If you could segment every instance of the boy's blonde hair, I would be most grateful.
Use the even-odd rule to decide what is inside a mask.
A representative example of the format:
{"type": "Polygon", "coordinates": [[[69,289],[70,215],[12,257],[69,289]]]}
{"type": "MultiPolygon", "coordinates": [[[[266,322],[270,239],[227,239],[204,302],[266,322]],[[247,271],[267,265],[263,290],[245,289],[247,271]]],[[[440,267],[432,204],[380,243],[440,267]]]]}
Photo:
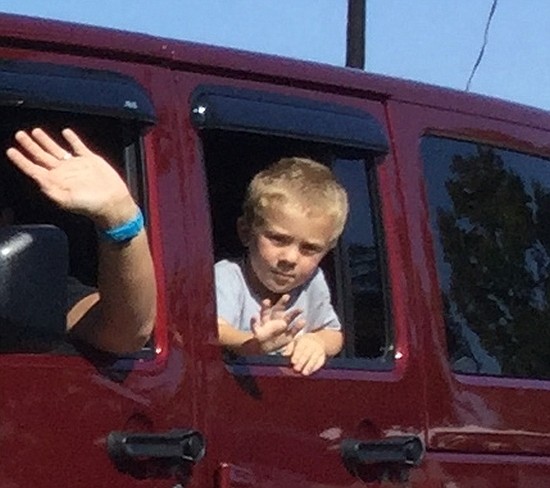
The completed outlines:
{"type": "Polygon", "coordinates": [[[348,215],[348,201],[346,191],[338,182],[329,167],[308,158],[291,157],[283,158],[257,174],[249,184],[243,207],[243,219],[248,228],[253,229],[263,226],[266,209],[289,204],[303,208],[306,213],[313,213],[320,211],[324,215],[333,216],[335,229],[331,241],[333,246],[343,230],[348,215]]]}

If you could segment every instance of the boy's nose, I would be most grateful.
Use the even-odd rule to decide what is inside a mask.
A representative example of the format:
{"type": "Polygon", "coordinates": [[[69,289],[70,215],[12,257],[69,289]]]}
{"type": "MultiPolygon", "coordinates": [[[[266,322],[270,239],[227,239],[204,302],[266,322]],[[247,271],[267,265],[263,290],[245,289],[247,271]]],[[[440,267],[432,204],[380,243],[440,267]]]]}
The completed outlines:
{"type": "Polygon", "coordinates": [[[299,255],[299,250],[292,246],[289,246],[283,250],[279,256],[279,265],[285,269],[293,269],[296,265],[299,255]]]}

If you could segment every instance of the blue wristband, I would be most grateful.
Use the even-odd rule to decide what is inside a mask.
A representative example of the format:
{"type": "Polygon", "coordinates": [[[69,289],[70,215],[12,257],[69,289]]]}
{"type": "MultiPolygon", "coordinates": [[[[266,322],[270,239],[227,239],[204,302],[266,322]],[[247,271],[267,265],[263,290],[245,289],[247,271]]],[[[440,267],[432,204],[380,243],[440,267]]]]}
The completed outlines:
{"type": "Polygon", "coordinates": [[[144,216],[139,208],[136,216],[129,220],[115,227],[108,229],[99,229],[98,231],[99,235],[103,240],[115,243],[124,243],[130,241],[139,234],[144,227],[144,216]]]}

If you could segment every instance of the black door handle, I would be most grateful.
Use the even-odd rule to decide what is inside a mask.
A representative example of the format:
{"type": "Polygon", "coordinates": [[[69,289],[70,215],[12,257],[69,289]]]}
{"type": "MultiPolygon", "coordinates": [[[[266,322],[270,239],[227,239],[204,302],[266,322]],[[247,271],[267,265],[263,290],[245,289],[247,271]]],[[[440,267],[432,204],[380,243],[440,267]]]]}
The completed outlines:
{"type": "Polygon", "coordinates": [[[133,461],[146,460],[163,460],[172,461],[177,464],[184,462],[196,463],[201,460],[205,453],[205,439],[199,431],[179,429],[161,433],[117,432],[111,432],[106,440],[109,453],[113,458],[120,460],[124,459],[133,461]]]}
{"type": "Polygon", "coordinates": [[[396,436],[386,438],[379,440],[368,440],[346,439],[341,442],[341,453],[345,461],[355,464],[366,465],[380,464],[400,466],[404,467],[409,466],[415,466],[419,464],[424,454],[424,449],[421,440],[416,436],[396,436]]]}

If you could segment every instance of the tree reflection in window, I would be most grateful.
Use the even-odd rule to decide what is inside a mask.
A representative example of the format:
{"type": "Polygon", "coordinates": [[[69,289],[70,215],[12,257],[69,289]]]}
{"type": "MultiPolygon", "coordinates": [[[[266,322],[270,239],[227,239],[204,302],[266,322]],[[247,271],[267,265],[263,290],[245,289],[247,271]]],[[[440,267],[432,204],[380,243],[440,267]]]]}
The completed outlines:
{"type": "Polygon", "coordinates": [[[456,372],[550,379],[550,160],[478,144],[435,137],[425,137],[422,142],[422,154],[424,159],[433,232],[436,248],[438,271],[445,308],[449,356],[456,372]]]}

